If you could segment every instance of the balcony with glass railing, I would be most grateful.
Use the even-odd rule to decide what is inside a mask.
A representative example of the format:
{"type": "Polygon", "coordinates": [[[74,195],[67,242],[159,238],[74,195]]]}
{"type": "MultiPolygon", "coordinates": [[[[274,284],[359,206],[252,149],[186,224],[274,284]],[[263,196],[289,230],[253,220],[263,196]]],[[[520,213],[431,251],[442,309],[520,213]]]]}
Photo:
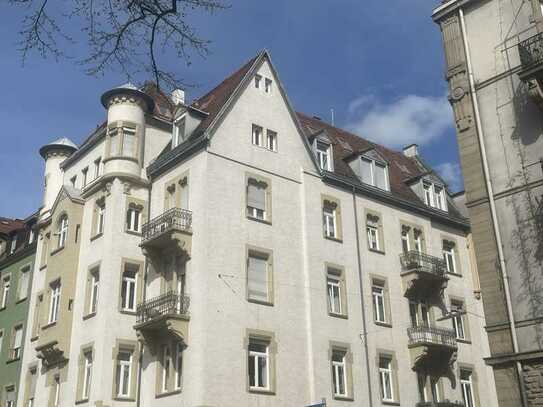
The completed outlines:
{"type": "Polygon", "coordinates": [[[413,250],[400,255],[402,281],[404,285],[405,295],[408,297],[419,297],[419,298],[431,296],[442,291],[446,286],[448,280],[446,262],[441,258],[417,251],[413,250]]]}
{"type": "Polygon", "coordinates": [[[181,340],[186,341],[188,334],[188,324],[190,319],[189,312],[190,299],[187,295],[180,294],[174,291],[170,291],[162,295],[152,298],[141,303],[137,307],[137,321],[134,327],[139,337],[143,338],[146,342],[151,343],[159,339],[172,335],[181,340]]]}
{"type": "Polygon", "coordinates": [[[458,348],[454,330],[433,326],[422,325],[407,328],[408,342],[408,347],[411,352],[413,370],[421,370],[426,372],[438,370],[439,371],[450,364],[458,348]]]}
{"type": "Polygon", "coordinates": [[[189,254],[192,240],[192,212],[186,209],[178,208],[170,208],[160,215],[150,220],[142,226],[142,240],[140,245],[144,250],[151,251],[160,251],[172,245],[177,245],[182,250],[189,254]]]}

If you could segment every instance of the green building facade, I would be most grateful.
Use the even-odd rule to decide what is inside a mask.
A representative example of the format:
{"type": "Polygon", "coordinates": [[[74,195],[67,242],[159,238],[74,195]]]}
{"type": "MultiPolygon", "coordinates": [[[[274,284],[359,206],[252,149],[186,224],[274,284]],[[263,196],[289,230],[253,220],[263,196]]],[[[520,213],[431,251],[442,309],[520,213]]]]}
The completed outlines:
{"type": "Polygon", "coordinates": [[[25,220],[15,220],[0,218],[0,407],[15,407],[21,373],[21,365],[24,341],[26,330],[34,262],[36,250],[36,237],[34,228],[36,220],[35,215],[25,220]]]}

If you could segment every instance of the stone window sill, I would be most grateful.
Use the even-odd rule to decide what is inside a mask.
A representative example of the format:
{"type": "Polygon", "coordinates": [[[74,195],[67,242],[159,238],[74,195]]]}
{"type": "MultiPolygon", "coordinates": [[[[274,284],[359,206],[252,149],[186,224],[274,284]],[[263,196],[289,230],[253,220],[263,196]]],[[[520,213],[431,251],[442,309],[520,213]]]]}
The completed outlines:
{"type": "Polygon", "coordinates": [[[333,396],[334,400],[345,401],[354,401],[354,399],[353,397],[345,396],[341,396],[335,395],[333,396]]]}
{"type": "Polygon", "coordinates": [[[274,306],[273,302],[271,301],[264,301],[248,298],[247,297],[247,301],[251,303],[268,306],[274,306]]]}
{"type": "Polygon", "coordinates": [[[137,231],[129,230],[130,229],[125,229],[125,233],[136,236],[141,237],[141,232],[137,231]]]}
{"type": "Polygon", "coordinates": [[[385,255],[385,251],[377,249],[369,248],[368,249],[369,251],[377,254],[385,255]]]}
{"type": "Polygon", "coordinates": [[[155,398],[162,398],[181,393],[181,389],[176,389],[176,390],[159,393],[155,395],[155,398]]]}
{"type": "Polygon", "coordinates": [[[324,238],[328,240],[334,241],[338,243],[342,243],[343,241],[342,239],[334,237],[328,236],[325,235],[324,238]]]}
{"type": "Polygon", "coordinates": [[[44,330],[48,329],[56,325],[57,323],[57,321],[56,321],[49,323],[41,327],[43,328],[40,329],[44,330]]]}
{"type": "Polygon", "coordinates": [[[347,314],[330,312],[330,310],[328,314],[328,315],[335,318],[346,319],[348,319],[348,315],[347,314]]]}
{"type": "Polygon", "coordinates": [[[250,388],[248,389],[249,393],[267,395],[274,395],[276,394],[275,391],[271,390],[255,388],[250,388]]]}
{"type": "Polygon", "coordinates": [[[103,233],[99,233],[95,235],[90,238],[90,241],[93,241],[103,236],[103,233]]]}
{"type": "Polygon", "coordinates": [[[50,256],[52,256],[58,253],[64,249],[65,247],[66,246],[62,246],[57,248],[52,251],[51,250],[50,256]]]}
{"type": "Polygon", "coordinates": [[[247,219],[260,223],[268,225],[270,225],[272,224],[270,220],[265,219],[261,219],[253,217],[254,216],[247,215],[247,219]]]}
{"type": "Polygon", "coordinates": [[[375,321],[374,322],[375,324],[379,326],[390,328],[392,328],[392,324],[387,322],[375,321]]]}
{"type": "Polygon", "coordinates": [[[87,320],[95,316],[96,314],[96,312],[92,312],[92,313],[87,314],[82,317],[83,320],[87,320]]]}

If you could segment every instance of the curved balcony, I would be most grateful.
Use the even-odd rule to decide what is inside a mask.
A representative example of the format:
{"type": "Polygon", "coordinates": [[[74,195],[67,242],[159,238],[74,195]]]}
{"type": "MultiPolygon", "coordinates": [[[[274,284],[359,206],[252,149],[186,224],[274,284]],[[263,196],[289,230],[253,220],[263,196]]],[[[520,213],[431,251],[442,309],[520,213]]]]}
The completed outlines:
{"type": "Polygon", "coordinates": [[[140,245],[147,255],[160,254],[165,249],[176,247],[190,256],[190,252],[192,239],[192,212],[186,209],[178,208],[171,208],[160,215],[150,220],[142,226],[142,240],[140,245]]]}
{"type": "Polygon", "coordinates": [[[150,345],[156,344],[161,339],[165,336],[172,335],[178,339],[186,342],[188,335],[188,326],[190,318],[188,310],[190,303],[190,299],[188,296],[179,294],[173,291],[170,291],[160,296],[153,298],[141,303],[137,307],[137,322],[134,328],[137,332],[138,337],[143,341],[150,345]]]}
{"type": "Polygon", "coordinates": [[[408,328],[407,332],[408,336],[408,346],[411,352],[412,366],[413,370],[418,370],[427,372],[444,371],[455,361],[457,346],[455,334],[454,330],[445,328],[422,325],[408,328]]]}
{"type": "Polygon", "coordinates": [[[412,298],[427,298],[436,294],[441,295],[443,289],[446,288],[448,279],[446,264],[442,258],[437,257],[413,250],[400,255],[402,280],[404,285],[404,296],[412,298]]]}

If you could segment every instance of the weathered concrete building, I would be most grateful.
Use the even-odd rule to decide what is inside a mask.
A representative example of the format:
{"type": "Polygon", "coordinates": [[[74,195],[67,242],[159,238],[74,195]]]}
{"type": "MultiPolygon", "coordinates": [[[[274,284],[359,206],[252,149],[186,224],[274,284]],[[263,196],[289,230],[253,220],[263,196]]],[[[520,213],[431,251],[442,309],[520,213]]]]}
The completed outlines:
{"type": "Polygon", "coordinates": [[[466,204],[469,209],[491,353],[486,362],[494,368],[500,406],[530,406],[541,405],[543,394],[543,296],[543,222],[542,213],[543,175],[543,124],[541,82],[543,71],[542,5],[540,1],[502,0],[454,0],[445,2],[434,10],[433,18],[439,25],[443,35],[449,96],[454,112],[466,193],[466,204]]]}
{"type": "Polygon", "coordinates": [[[46,181],[31,306],[32,333],[27,335],[22,374],[23,383],[36,383],[19,394],[19,402],[35,401],[38,406],[280,406],[305,406],[326,398],[329,406],[441,405],[495,406],[496,400],[492,370],[481,360],[488,352],[482,305],[477,296],[468,249],[469,222],[461,214],[443,181],[420,158],[414,145],[399,153],[365,140],[319,120],[294,111],[267,52],[263,51],[207,94],[189,104],[180,90],[168,97],[149,84],[140,89],[127,85],[108,91],[101,97],[108,119],[78,148],[67,140],[57,140],[40,150],[46,162],[46,181]]]}

